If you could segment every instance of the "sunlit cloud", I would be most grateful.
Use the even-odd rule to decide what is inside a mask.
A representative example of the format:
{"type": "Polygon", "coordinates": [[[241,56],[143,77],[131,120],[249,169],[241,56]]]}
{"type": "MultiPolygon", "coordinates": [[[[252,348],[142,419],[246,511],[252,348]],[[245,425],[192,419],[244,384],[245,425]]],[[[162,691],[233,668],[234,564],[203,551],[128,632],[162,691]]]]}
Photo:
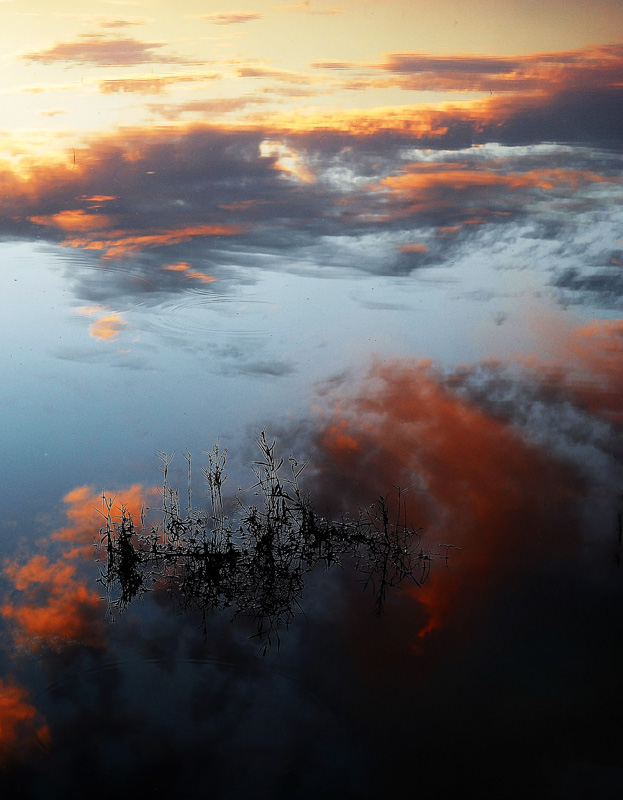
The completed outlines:
{"type": "Polygon", "coordinates": [[[380,215],[379,219],[394,219],[398,216],[428,214],[445,210],[449,215],[460,216],[462,225],[479,225],[494,217],[507,215],[513,210],[523,207],[523,201],[516,196],[529,191],[576,191],[581,187],[594,183],[617,182],[618,178],[611,179],[590,171],[568,170],[560,168],[546,169],[533,169],[522,172],[506,170],[503,164],[493,165],[481,164],[477,170],[466,164],[456,164],[445,162],[406,165],[400,174],[383,178],[379,184],[370,186],[371,190],[390,190],[388,199],[391,210],[386,217],[380,215]]]}
{"type": "Polygon", "coordinates": [[[59,115],[68,113],[67,109],[57,108],[58,109],[53,109],[41,111],[39,113],[44,116],[51,118],[59,115]]]}
{"type": "Polygon", "coordinates": [[[97,23],[101,27],[109,29],[118,29],[133,26],[137,26],[149,23],[149,19],[145,17],[127,17],[125,18],[99,18],[97,23]]]}
{"type": "Polygon", "coordinates": [[[102,34],[80,34],[75,41],[60,42],[47,49],[24,54],[22,58],[32,63],[41,63],[47,65],[60,62],[96,66],[124,66],[148,63],[189,63],[188,60],[174,55],[167,55],[159,51],[167,44],[163,42],[144,42],[131,38],[108,38],[102,34]]]}
{"type": "Polygon", "coordinates": [[[82,196],[80,199],[91,203],[101,203],[117,199],[115,195],[94,195],[90,196],[82,196]]]}
{"type": "MultiPolygon", "coordinates": [[[[115,306],[114,292],[174,291],[170,271],[160,269],[171,263],[188,263],[198,272],[220,278],[234,265],[257,264],[260,256],[288,254],[289,263],[309,257],[310,247],[335,266],[402,275],[465,255],[495,226],[497,241],[513,241],[513,249],[528,247],[526,237],[541,243],[544,253],[556,236],[561,243],[562,258],[542,260],[538,266],[568,293],[585,296],[587,273],[577,262],[586,263],[578,237],[562,227],[567,207],[578,222],[598,212],[613,225],[618,206],[612,201],[621,185],[615,156],[587,145],[570,152],[568,144],[539,144],[539,130],[559,125],[555,100],[536,104],[542,117],[532,138],[539,146],[517,147],[513,141],[524,136],[521,119],[506,101],[490,99],[423,107],[408,106],[263,117],[214,124],[188,123],[142,127],[87,137],[56,160],[30,156],[14,142],[16,155],[4,161],[3,190],[11,201],[0,216],[4,236],[44,239],[106,260],[132,258],[140,284],[111,275],[104,294],[85,294],[80,301],[115,306]],[[363,242],[386,236],[382,259],[363,242]]],[[[240,108],[254,96],[163,105],[157,113],[172,116],[240,108]]],[[[616,260],[622,256],[613,239],[602,260],[612,274],[602,280],[599,291],[617,297],[616,260]]],[[[610,135],[592,112],[584,121],[596,130],[595,143],[610,135]]],[[[584,125],[575,114],[573,124],[584,125]]]]}
{"type": "Polygon", "coordinates": [[[261,144],[260,151],[263,156],[269,156],[275,158],[274,167],[275,169],[292,176],[298,181],[309,184],[314,183],[314,176],[304,163],[297,153],[286,145],[280,142],[267,142],[261,144]]]}
{"type": "Polygon", "coordinates": [[[392,74],[393,85],[399,88],[416,91],[493,93],[502,92],[527,93],[546,97],[557,91],[573,88],[620,86],[623,67],[623,47],[613,44],[571,51],[551,52],[517,56],[461,55],[441,56],[424,53],[388,53],[382,62],[376,64],[361,62],[330,60],[313,62],[311,68],[341,72],[350,71],[362,76],[359,84],[350,83],[350,87],[363,89],[375,85],[374,73],[379,70],[392,74]]]}
{"type": "Polygon", "coordinates": [[[288,83],[301,84],[309,84],[314,82],[314,78],[303,72],[267,67],[251,63],[235,66],[237,76],[241,78],[269,79],[281,81],[288,83]]]}
{"type": "Polygon", "coordinates": [[[172,87],[185,83],[192,83],[216,80],[222,77],[220,73],[188,74],[183,73],[168,75],[152,75],[134,76],[122,78],[114,78],[98,81],[97,85],[99,90],[103,94],[127,93],[148,94],[161,94],[172,87]]]}
{"type": "Polygon", "coordinates": [[[193,18],[205,20],[220,25],[240,24],[260,19],[262,15],[257,12],[248,12],[241,11],[237,12],[204,14],[197,15],[193,18]]]}
{"type": "Polygon", "coordinates": [[[149,108],[151,112],[172,121],[178,120],[185,114],[197,114],[203,117],[207,114],[227,114],[241,110],[249,106],[264,104],[268,102],[267,98],[256,95],[247,95],[242,97],[199,100],[187,101],[182,103],[168,104],[150,104],[149,108]]]}

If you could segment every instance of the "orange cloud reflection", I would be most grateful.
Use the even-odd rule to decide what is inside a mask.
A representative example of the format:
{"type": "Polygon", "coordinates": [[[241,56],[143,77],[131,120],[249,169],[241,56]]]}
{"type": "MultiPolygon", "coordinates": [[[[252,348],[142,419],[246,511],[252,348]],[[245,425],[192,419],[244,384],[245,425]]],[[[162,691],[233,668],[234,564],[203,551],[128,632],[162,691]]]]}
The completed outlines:
{"type": "Polygon", "coordinates": [[[191,268],[189,264],[185,262],[177,262],[177,263],[165,266],[164,269],[168,271],[183,273],[185,277],[207,283],[215,282],[216,278],[191,268]]]}
{"type": "Polygon", "coordinates": [[[114,218],[107,215],[93,214],[89,214],[79,208],[74,210],[66,210],[50,216],[36,216],[30,217],[31,221],[41,225],[59,228],[64,231],[87,231],[100,230],[109,227],[114,224],[114,218]]]}
{"type": "Polygon", "coordinates": [[[320,492],[335,503],[367,502],[379,492],[389,491],[392,483],[405,487],[410,486],[410,525],[424,527],[426,545],[434,550],[439,542],[459,546],[462,551],[451,558],[450,570],[434,569],[429,582],[412,594],[425,612],[425,621],[415,624],[420,638],[443,626],[454,615],[482,607],[488,595],[488,586],[529,566],[528,562],[556,548],[561,555],[575,542],[573,503],[582,493],[581,481],[573,469],[524,439],[519,432],[448,389],[429,363],[397,361],[373,366],[359,394],[338,396],[333,416],[322,426],[318,439],[321,455],[320,492]],[[358,476],[354,489],[352,476],[358,476]]]}
{"type": "Polygon", "coordinates": [[[212,236],[230,236],[242,234],[248,231],[248,226],[236,225],[217,224],[215,225],[205,225],[189,226],[184,228],[158,231],[142,231],[132,232],[125,230],[109,230],[104,237],[86,236],[72,236],[64,240],[63,244],[76,248],[82,248],[89,250],[103,251],[103,257],[110,259],[121,258],[131,252],[140,252],[146,249],[176,244],[189,241],[195,237],[212,236]]]}
{"type": "Polygon", "coordinates": [[[89,332],[92,337],[103,340],[111,340],[116,338],[121,330],[127,324],[118,314],[110,314],[101,317],[91,324],[89,328],[89,332]]]}
{"type": "MultiPolygon", "coordinates": [[[[75,643],[97,648],[105,646],[104,607],[100,595],[94,589],[94,577],[79,568],[81,559],[91,559],[103,520],[96,510],[102,506],[102,495],[91,487],[83,486],[75,489],[65,496],[67,525],[53,532],[49,542],[62,542],[65,548],[59,558],[53,559],[42,553],[35,554],[24,564],[8,560],[4,563],[4,574],[14,587],[14,592],[0,608],[0,614],[12,624],[13,637],[16,644],[34,652],[46,647],[61,648],[75,643]]],[[[158,493],[156,489],[145,489],[137,483],[119,494],[115,501],[115,507],[124,505],[137,521],[145,500],[158,493]]]]}
{"type": "Polygon", "coordinates": [[[13,757],[18,757],[37,741],[45,743],[49,740],[49,730],[42,720],[35,707],[28,702],[28,695],[27,690],[10,680],[4,681],[0,678],[0,766],[4,765],[13,757]]]}

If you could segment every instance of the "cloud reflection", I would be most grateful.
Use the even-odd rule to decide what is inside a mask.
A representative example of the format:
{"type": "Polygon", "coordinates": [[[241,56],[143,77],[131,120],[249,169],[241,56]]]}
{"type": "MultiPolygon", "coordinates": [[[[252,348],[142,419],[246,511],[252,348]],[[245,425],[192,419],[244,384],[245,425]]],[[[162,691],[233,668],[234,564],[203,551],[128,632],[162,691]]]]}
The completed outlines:
{"type": "MultiPolygon", "coordinates": [[[[77,644],[95,648],[105,647],[106,638],[102,601],[94,583],[93,569],[84,569],[80,562],[92,562],[99,530],[103,521],[97,511],[102,505],[102,495],[87,486],[74,489],[64,497],[68,524],[52,532],[49,542],[43,542],[46,550],[55,542],[62,542],[62,552],[59,558],[41,551],[22,564],[15,560],[6,560],[3,570],[5,577],[14,587],[13,593],[6,598],[0,610],[0,614],[10,623],[14,641],[17,646],[36,652],[49,647],[60,649],[77,644]]],[[[120,494],[120,498],[138,519],[142,503],[155,492],[136,484],[120,494]]]]}
{"type": "Polygon", "coordinates": [[[11,762],[22,758],[34,745],[48,742],[50,736],[48,728],[34,706],[29,701],[27,690],[10,679],[4,681],[0,678],[0,769],[6,769],[11,762]]]}
{"type": "MultiPolygon", "coordinates": [[[[607,740],[618,735],[611,704],[622,655],[613,643],[619,615],[603,612],[603,603],[618,609],[623,599],[614,560],[616,530],[610,527],[623,472],[620,419],[602,400],[608,386],[614,398],[620,375],[618,323],[591,321],[568,338],[551,319],[549,328],[562,344],[558,361],[483,362],[448,371],[414,359],[375,361],[357,384],[343,376],[332,380],[319,395],[325,413],[282,431],[293,447],[305,447],[312,460],[306,486],[319,512],[338,513],[398,484],[409,488],[409,523],[424,526],[424,546],[445,542],[460,546],[420,590],[392,595],[381,620],[370,619],[369,602],[343,573],[318,573],[306,591],[306,613],[283,638],[276,676],[285,676],[289,686],[276,692],[267,677],[275,665],[258,666],[245,640],[245,630],[216,617],[208,621],[207,640],[202,643],[197,618],[171,616],[169,603],[146,604],[145,613],[120,622],[99,645],[92,638],[98,627],[75,632],[73,642],[106,655],[106,669],[98,662],[75,677],[64,676],[53,685],[60,698],[106,697],[106,719],[91,702],[58,719],[46,713],[53,743],[81,742],[94,754],[91,766],[107,785],[151,786],[152,754],[166,751],[169,771],[157,773],[166,790],[192,797],[190,784],[209,773],[229,799],[250,785],[231,776],[216,743],[226,730],[251,753],[264,752],[247,776],[264,776],[258,797],[286,796],[290,781],[312,781],[331,773],[342,791],[366,798],[404,786],[404,772],[396,768],[412,752],[414,719],[427,728],[416,747],[429,768],[421,780],[426,789],[452,793],[467,781],[498,791],[510,769],[523,792],[534,779],[553,787],[548,797],[564,796],[576,773],[578,750],[582,751],[582,785],[610,785],[609,773],[600,766],[607,740]],[[129,753],[140,732],[142,757],[112,756],[120,742],[129,753]],[[278,722],[288,741],[260,732],[278,722]],[[322,747],[310,760],[310,743],[328,741],[332,760],[322,747]],[[477,757],[483,750],[493,755],[485,773],[477,757]],[[286,709],[305,709],[304,721],[289,718],[286,709]],[[272,769],[274,752],[288,768],[272,769]],[[171,687],[154,701],[155,686],[171,687]],[[197,759],[196,741],[202,741],[204,759],[197,759]],[[118,763],[119,772],[106,773],[109,763],[118,763]],[[449,757],[457,769],[441,769],[449,757]],[[530,778],[520,768],[529,758],[530,778]],[[262,708],[262,725],[251,709],[262,708]],[[270,740],[267,752],[257,743],[270,740]],[[378,742],[379,725],[387,734],[378,742]]],[[[25,564],[7,564],[7,576],[25,599],[37,584],[54,600],[56,582],[73,589],[81,554],[86,554],[99,523],[92,513],[99,497],[90,487],[80,487],[66,496],[68,524],[52,536],[68,550],[57,562],[40,552],[25,564]]],[[[63,761],[53,754],[45,766],[51,786],[83,792],[88,777],[76,769],[82,746],[63,761]]],[[[146,490],[137,485],[121,494],[137,519],[146,490]]],[[[10,696],[28,704],[27,696],[14,691],[10,696]]],[[[307,799],[311,793],[302,789],[294,796],[307,799]]],[[[54,652],[43,656],[52,669],[54,652]]]]}

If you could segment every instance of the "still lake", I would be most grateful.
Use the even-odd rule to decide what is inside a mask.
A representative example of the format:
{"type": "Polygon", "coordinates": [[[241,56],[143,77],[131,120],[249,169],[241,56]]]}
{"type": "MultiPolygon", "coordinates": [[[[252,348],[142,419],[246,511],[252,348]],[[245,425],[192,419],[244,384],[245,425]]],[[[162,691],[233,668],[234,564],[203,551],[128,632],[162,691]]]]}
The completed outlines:
{"type": "MultiPolygon", "coordinates": [[[[166,122],[116,122],[99,130],[89,121],[78,138],[57,130],[61,156],[3,138],[0,222],[1,423],[0,563],[0,787],[7,798],[141,797],[200,798],[382,798],[406,791],[436,797],[615,798],[623,788],[622,626],[623,354],[621,47],[609,44],[580,51],[523,55],[503,64],[494,56],[438,56],[391,52],[382,63],[324,62],[310,66],[351,78],[339,92],[362,92],[363,70],[373,91],[384,89],[379,70],[402,91],[422,92],[418,80],[478,94],[473,103],[379,107],[288,118],[280,107],[262,117],[213,118],[259,101],[260,93],[209,99],[213,106],[148,107],[166,122]],[[227,455],[222,495],[232,528],[239,523],[234,497],[263,509],[256,483],[262,431],[287,470],[305,464],[299,484],[323,525],[335,522],[322,546],[344,546],[340,563],[309,568],[267,643],[255,625],[289,551],[286,545],[265,582],[244,548],[226,557],[241,566],[211,613],[183,609],[167,580],[186,575],[175,554],[182,546],[162,525],[163,502],[196,516],[212,502],[204,474],[214,444],[227,455]],[[111,610],[102,581],[107,504],[113,528],[128,512],[160,556],[143,596],[111,610]],[[408,530],[414,556],[425,555],[426,580],[388,587],[382,613],[375,614],[379,585],[364,579],[384,558],[382,534],[408,530]],[[375,518],[375,558],[361,555],[366,542],[351,535],[360,513],[375,518]],[[504,81],[518,85],[509,102],[504,81]]],[[[122,38],[80,33],[77,40],[20,56],[43,69],[75,58],[98,70],[114,57],[151,65],[161,43],[122,38]]],[[[291,72],[231,59],[222,62],[242,80],[282,80],[293,98],[314,83],[291,72]]],[[[118,86],[97,85],[100,94],[164,91],[151,71],[118,86]]],[[[260,13],[213,14],[209,24],[238,26],[260,19],[260,13]]],[[[160,75],[167,84],[221,80],[217,74],[160,75]]],[[[146,555],[133,537],[126,558],[146,555]]],[[[403,541],[391,558],[407,557],[403,541]]],[[[299,580],[284,568],[279,580],[299,580]]]]}

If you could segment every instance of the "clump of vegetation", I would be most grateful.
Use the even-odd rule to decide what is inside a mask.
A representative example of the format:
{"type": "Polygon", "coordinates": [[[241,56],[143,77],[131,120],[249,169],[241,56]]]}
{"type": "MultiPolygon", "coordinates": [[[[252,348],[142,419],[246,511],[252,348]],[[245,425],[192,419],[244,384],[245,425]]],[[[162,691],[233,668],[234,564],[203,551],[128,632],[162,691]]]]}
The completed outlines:
{"type": "Polygon", "coordinates": [[[209,490],[211,510],[193,508],[191,490],[191,457],[185,454],[188,470],[187,508],[183,511],[178,491],[168,486],[168,470],[172,457],[161,454],[164,474],[162,520],[144,532],[144,514],[138,528],[125,506],[113,515],[113,500],[104,498],[106,525],[101,529],[100,552],[105,562],[98,581],[105,587],[111,612],[121,611],[146,592],[156,589],[167,592],[182,610],[197,609],[202,613],[205,634],[207,614],[218,609],[232,608],[233,615],[252,618],[264,654],[300,609],[306,576],[319,567],[329,568],[350,559],[368,589],[375,594],[375,613],[381,613],[388,590],[409,582],[420,587],[428,578],[434,554],[423,548],[419,530],[408,526],[403,489],[397,488],[394,502],[383,496],[351,518],[329,520],[316,514],[308,497],[300,490],[299,477],[306,465],[291,457],[284,472],[285,462],[275,454],[275,441],[269,442],[263,431],[257,441],[262,458],[254,462],[253,504],[248,504],[238,496],[231,518],[224,512],[223,491],[227,451],[220,452],[218,444],[208,454],[209,467],[203,470],[209,490]]]}

